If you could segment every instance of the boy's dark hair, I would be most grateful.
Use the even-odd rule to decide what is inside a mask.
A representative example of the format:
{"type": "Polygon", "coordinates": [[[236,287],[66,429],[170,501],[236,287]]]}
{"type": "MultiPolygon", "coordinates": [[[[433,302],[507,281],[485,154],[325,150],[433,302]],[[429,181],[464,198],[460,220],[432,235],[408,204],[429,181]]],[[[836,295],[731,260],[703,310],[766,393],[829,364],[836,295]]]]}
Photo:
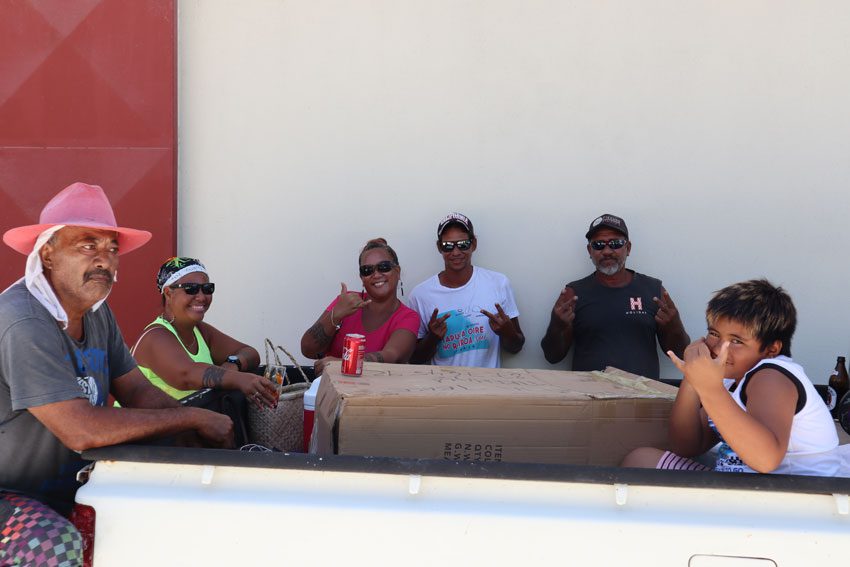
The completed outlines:
{"type": "Polygon", "coordinates": [[[775,286],[765,279],[754,279],[730,285],[716,292],[707,304],[706,317],[709,324],[721,318],[726,318],[739,323],[750,329],[762,348],[776,340],[782,341],[781,355],[791,356],[791,340],[796,328],[796,310],[790,295],[781,287],[775,286]]]}

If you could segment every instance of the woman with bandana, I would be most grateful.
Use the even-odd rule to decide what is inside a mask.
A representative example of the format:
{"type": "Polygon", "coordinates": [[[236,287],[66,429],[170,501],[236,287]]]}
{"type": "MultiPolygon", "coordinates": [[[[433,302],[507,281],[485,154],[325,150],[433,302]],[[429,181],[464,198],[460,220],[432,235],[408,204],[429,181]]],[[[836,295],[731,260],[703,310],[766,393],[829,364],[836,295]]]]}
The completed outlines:
{"type": "Polygon", "coordinates": [[[419,315],[401,303],[396,294],[400,279],[400,268],[397,255],[384,238],[369,240],[359,255],[359,272],[364,292],[349,292],[345,284],[341,284],[341,293],[325,309],[312,327],[305,332],[301,341],[302,355],[312,359],[318,359],[315,364],[316,376],[320,375],[328,362],[341,360],[344,335],[351,333],[361,334],[366,337],[365,360],[392,363],[407,363],[416,345],[416,333],[419,327],[419,315]]]}
{"type": "Polygon", "coordinates": [[[211,305],[215,284],[210,281],[205,267],[196,258],[174,257],[165,262],[160,268],[155,282],[162,298],[163,313],[147,326],[131,351],[140,369],[151,382],[175,398],[180,399],[202,388],[238,390],[259,407],[270,407],[276,405],[277,393],[272,383],[261,376],[251,373],[259,365],[260,357],[255,349],[230,337],[204,321],[205,314],[211,305]]]}

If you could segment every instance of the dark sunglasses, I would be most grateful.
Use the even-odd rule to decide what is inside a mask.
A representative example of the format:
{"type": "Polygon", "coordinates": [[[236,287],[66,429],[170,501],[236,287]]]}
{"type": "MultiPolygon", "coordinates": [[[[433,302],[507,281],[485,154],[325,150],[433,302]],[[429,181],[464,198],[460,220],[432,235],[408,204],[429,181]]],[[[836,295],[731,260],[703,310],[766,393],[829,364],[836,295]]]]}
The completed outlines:
{"type": "Polygon", "coordinates": [[[593,250],[600,251],[604,249],[607,246],[613,250],[619,249],[626,245],[627,241],[626,239],[612,239],[607,241],[601,240],[595,240],[590,242],[590,245],[593,250]]]}
{"type": "Polygon", "coordinates": [[[472,244],[472,239],[465,239],[467,240],[453,241],[444,241],[440,242],[440,249],[444,252],[451,252],[457,247],[461,251],[466,251],[470,249],[472,244]]]}
{"type": "Polygon", "coordinates": [[[373,265],[360,265],[359,270],[360,277],[367,277],[372,275],[376,270],[381,273],[389,273],[396,265],[393,261],[385,260],[373,265]]]}
{"type": "Polygon", "coordinates": [[[215,283],[182,283],[180,284],[175,284],[168,286],[172,289],[181,288],[187,295],[196,295],[200,290],[206,295],[212,295],[215,290],[215,283]]]}

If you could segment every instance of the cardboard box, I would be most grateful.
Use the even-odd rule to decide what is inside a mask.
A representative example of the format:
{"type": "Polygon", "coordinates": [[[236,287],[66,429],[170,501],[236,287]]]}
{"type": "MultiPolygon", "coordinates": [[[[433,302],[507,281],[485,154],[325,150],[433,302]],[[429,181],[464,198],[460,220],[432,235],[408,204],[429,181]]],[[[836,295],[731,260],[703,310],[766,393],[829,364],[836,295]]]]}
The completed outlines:
{"type": "Polygon", "coordinates": [[[365,363],[362,377],[342,376],[339,364],[327,367],[316,400],[316,447],[319,454],[386,456],[463,460],[577,464],[616,466],[630,450],[640,446],[664,447],[667,442],[667,420],[677,388],[611,368],[603,372],[573,372],[544,370],[468,368],[365,363]]]}

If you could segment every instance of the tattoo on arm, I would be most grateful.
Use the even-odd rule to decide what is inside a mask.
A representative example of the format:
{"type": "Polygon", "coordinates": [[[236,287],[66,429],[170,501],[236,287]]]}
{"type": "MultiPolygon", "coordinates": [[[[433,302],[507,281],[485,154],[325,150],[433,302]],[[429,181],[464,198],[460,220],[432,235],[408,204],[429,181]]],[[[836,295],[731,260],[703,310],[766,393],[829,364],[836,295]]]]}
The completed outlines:
{"type": "Polygon", "coordinates": [[[308,331],[310,335],[316,342],[320,349],[322,349],[328,345],[332,340],[332,336],[329,336],[325,331],[321,322],[317,321],[308,331]]]}
{"type": "Polygon", "coordinates": [[[202,379],[202,384],[204,388],[220,389],[221,388],[225,371],[223,368],[216,366],[211,366],[205,370],[202,379]]]}
{"type": "Polygon", "coordinates": [[[373,352],[365,355],[364,360],[383,363],[384,359],[382,352],[373,352]]]}

